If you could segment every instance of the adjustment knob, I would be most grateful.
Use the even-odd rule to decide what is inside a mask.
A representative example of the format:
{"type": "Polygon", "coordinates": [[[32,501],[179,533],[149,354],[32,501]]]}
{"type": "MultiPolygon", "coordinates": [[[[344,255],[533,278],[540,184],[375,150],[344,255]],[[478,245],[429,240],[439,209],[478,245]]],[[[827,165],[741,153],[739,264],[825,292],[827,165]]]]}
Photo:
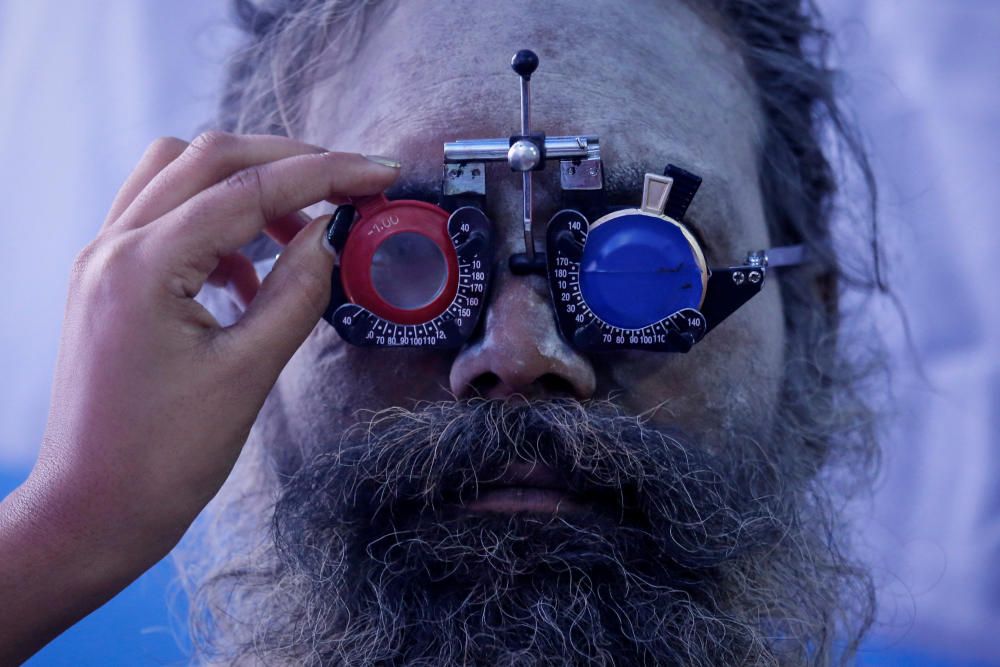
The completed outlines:
{"type": "Polygon", "coordinates": [[[531,76],[537,68],[539,64],[538,56],[531,50],[525,49],[519,51],[512,57],[511,64],[513,70],[520,76],[529,81],[531,76]]]}
{"type": "Polygon", "coordinates": [[[508,150],[508,161],[512,170],[520,172],[527,172],[536,168],[541,160],[541,154],[537,145],[531,141],[522,139],[513,143],[508,150]]]}

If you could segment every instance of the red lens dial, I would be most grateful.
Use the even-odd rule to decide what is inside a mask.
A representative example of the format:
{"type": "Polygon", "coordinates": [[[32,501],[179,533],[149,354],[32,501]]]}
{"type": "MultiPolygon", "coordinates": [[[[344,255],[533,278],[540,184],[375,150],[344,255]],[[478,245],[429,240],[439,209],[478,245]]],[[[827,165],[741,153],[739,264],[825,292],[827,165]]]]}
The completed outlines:
{"type": "Polygon", "coordinates": [[[442,314],[454,300],[458,286],[458,261],[448,230],[449,213],[438,207],[424,202],[409,200],[388,201],[383,195],[357,199],[353,203],[359,214],[359,219],[352,228],[341,255],[341,277],[346,296],[352,302],[391,322],[409,325],[425,323],[442,314]]]}

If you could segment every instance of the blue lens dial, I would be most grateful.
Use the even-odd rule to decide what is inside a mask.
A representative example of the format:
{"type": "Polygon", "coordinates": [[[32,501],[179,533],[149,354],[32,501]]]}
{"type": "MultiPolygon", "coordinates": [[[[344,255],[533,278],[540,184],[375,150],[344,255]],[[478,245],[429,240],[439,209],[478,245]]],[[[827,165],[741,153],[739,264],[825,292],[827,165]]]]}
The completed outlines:
{"type": "Polygon", "coordinates": [[[706,277],[703,258],[683,229],[668,220],[636,211],[595,224],[588,235],[582,256],[580,276],[581,295],[593,313],[609,324],[625,329],[639,329],[654,324],[684,308],[700,308],[703,298],[706,277]]]}

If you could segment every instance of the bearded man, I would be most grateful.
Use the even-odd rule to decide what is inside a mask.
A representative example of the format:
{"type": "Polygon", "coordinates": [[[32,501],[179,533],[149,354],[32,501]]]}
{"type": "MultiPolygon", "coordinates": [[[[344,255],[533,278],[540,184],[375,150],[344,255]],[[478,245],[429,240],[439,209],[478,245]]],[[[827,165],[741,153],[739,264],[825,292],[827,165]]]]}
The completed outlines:
{"type": "MultiPolygon", "coordinates": [[[[813,12],[792,0],[468,4],[340,0],[238,1],[248,40],[231,65],[218,132],[187,142],[165,139],[153,145],[119,195],[99,237],[81,256],[74,277],[46,442],[31,479],[8,500],[3,546],[18,574],[44,558],[58,574],[10,593],[23,604],[59,599],[54,608],[10,619],[5,655],[23,657],[168,552],[229,477],[179,553],[199,661],[229,664],[595,664],[756,665],[848,662],[873,614],[871,583],[843,549],[845,534],[826,489],[845,469],[864,478],[875,453],[871,411],[855,392],[862,377],[838,341],[838,288],[848,276],[834,249],[829,217],[837,183],[824,148],[828,129],[852,149],[821,53],[824,36],[813,12]],[[320,318],[331,298],[328,217],[304,217],[299,208],[387,191],[389,199],[431,197],[441,189],[442,143],[459,138],[509,136],[516,121],[516,87],[506,61],[524,45],[539,51],[532,122],[550,135],[598,134],[610,198],[634,207],[642,193],[642,176],[671,161],[704,179],[685,219],[713,267],[731,265],[752,249],[804,243],[812,261],[772,276],[763,290],[685,355],[635,350],[584,353],[560,335],[545,277],[512,271],[506,259],[524,248],[519,180],[491,168],[486,212],[496,228],[493,279],[480,328],[458,350],[352,347],[320,318]],[[194,299],[206,281],[231,285],[247,307],[239,322],[225,328],[194,299]],[[262,230],[288,247],[260,285],[246,253],[268,252],[266,243],[247,244],[262,230]],[[24,516],[72,536],[40,542],[24,516]],[[72,569],[82,558],[95,565],[84,582],[72,569]]],[[[559,210],[558,178],[537,177],[533,207],[541,222],[559,210]]]]}

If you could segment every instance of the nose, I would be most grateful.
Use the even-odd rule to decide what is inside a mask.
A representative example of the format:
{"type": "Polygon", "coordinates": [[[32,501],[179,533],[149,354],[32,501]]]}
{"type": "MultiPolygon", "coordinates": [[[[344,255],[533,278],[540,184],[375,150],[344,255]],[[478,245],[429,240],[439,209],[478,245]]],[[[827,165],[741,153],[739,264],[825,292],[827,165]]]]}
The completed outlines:
{"type": "Polygon", "coordinates": [[[530,398],[561,397],[590,398],[595,390],[595,372],[589,360],[574,350],[559,335],[543,279],[537,276],[518,277],[502,272],[494,289],[494,297],[485,314],[485,324],[482,337],[473,341],[461,350],[453,363],[450,374],[451,391],[458,398],[477,396],[500,399],[517,393],[530,398]]]}

